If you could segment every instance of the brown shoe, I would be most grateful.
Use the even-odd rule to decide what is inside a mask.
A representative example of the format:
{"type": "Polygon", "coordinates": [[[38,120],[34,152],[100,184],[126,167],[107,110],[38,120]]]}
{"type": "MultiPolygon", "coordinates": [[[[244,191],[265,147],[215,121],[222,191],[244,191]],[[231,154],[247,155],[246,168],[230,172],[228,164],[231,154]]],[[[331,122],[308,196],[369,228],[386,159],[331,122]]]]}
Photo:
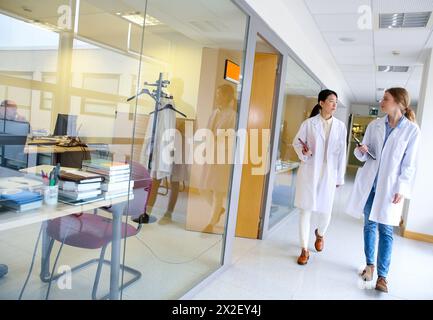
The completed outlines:
{"type": "Polygon", "coordinates": [[[315,231],[316,239],[314,246],[315,244],[315,249],[319,252],[321,252],[323,250],[324,244],[324,240],[322,235],[321,237],[318,233],[318,229],[316,229],[315,231]]]}
{"type": "Polygon", "coordinates": [[[297,261],[297,262],[299,265],[303,265],[307,264],[307,263],[309,259],[309,251],[305,249],[302,249],[301,255],[299,257],[297,261]]]}
{"type": "Polygon", "coordinates": [[[388,291],[387,285],[387,281],[386,278],[382,277],[378,277],[376,284],[376,285],[375,289],[382,292],[387,293],[388,291]]]}

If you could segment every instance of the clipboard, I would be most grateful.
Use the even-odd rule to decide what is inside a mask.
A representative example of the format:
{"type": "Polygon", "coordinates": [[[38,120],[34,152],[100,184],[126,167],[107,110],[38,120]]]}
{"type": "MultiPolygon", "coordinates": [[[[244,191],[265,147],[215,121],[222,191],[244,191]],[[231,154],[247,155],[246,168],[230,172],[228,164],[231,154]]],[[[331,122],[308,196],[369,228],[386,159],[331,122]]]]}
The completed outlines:
{"type": "MultiPolygon", "coordinates": [[[[360,140],[354,135],[353,136],[353,137],[355,141],[356,142],[358,147],[360,147],[362,144],[360,140]]],[[[367,151],[367,154],[374,160],[376,160],[376,157],[369,151],[367,151]]]]}

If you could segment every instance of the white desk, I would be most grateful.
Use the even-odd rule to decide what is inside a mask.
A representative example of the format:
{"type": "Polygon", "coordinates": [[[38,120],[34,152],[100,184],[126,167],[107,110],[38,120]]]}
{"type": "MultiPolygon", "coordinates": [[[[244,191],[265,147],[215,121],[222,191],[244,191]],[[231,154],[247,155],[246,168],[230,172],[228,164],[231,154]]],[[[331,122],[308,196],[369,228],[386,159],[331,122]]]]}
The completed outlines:
{"type": "MultiPolygon", "coordinates": [[[[46,224],[48,220],[95,209],[107,206],[111,206],[111,212],[113,217],[112,230],[113,240],[112,238],[110,277],[110,299],[117,300],[120,298],[119,285],[121,257],[120,259],[121,245],[121,236],[122,218],[128,199],[127,195],[123,197],[116,198],[109,200],[103,200],[83,205],[76,206],[60,203],[55,206],[50,206],[44,205],[38,209],[22,213],[18,213],[10,211],[0,213],[0,231],[8,230],[36,223],[42,223],[46,224]]],[[[48,239],[43,239],[42,244],[42,257],[46,257],[48,239]]],[[[43,259],[41,265],[45,266],[43,259]]]]}
{"type": "Polygon", "coordinates": [[[48,206],[44,204],[41,208],[21,213],[10,211],[0,213],[0,232],[3,231],[21,227],[36,223],[41,223],[45,221],[86,211],[90,211],[94,209],[116,205],[127,201],[127,196],[116,198],[109,200],[102,200],[82,205],[76,206],[65,204],[59,202],[56,206],[48,206]]]}

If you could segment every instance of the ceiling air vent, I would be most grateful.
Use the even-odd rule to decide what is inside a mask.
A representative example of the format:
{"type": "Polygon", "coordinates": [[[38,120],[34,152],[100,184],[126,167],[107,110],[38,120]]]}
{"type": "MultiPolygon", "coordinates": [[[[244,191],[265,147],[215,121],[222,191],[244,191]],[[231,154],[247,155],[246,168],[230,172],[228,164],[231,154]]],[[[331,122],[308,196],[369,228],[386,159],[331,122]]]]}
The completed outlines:
{"type": "Polygon", "coordinates": [[[390,66],[380,65],[382,66],[378,66],[378,71],[381,72],[408,72],[409,68],[408,66],[390,66]]]}
{"type": "Polygon", "coordinates": [[[379,27],[382,28],[425,28],[429,21],[432,12],[413,12],[409,13],[401,13],[379,14],[379,27]]]}

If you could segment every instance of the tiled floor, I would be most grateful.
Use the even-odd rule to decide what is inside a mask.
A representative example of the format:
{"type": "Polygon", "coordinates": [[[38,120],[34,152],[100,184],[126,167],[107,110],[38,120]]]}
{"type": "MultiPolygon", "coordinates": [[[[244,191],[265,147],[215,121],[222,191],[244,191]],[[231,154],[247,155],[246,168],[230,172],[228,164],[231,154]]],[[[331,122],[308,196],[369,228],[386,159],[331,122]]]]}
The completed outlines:
{"type": "Polygon", "coordinates": [[[375,282],[365,283],[356,275],[363,265],[362,222],[343,214],[344,202],[351,188],[350,180],[345,187],[337,191],[331,225],[326,236],[325,250],[321,253],[315,253],[312,232],[310,242],[311,258],[306,266],[297,265],[296,260],[300,251],[298,243],[298,215],[296,211],[279,225],[266,240],[260,241],[235,239],[234,264],[197,294],[193,299],[433,299],[433,245],[403,238],[396,233],[391,268],[389,276],[389,294],[382,294],[373,289],[375,282]]]}

